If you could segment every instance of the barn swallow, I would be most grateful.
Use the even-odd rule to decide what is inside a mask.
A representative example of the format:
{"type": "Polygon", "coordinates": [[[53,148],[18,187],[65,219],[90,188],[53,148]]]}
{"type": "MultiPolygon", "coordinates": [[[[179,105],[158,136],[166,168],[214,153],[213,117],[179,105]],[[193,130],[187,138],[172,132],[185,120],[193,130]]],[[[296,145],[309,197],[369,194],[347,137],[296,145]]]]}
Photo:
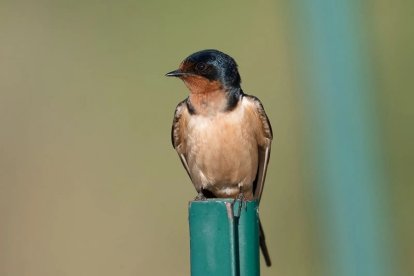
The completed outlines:
{"type": "MultiPolygon", "coordinates": [[[[167,73],[166,76],[177,77],[181,79],[190,91],[189,95],[186,99],[179,103],[175,111],[171,133],[172,143],[180,158],[182,163],[198,193],[196,199],[215,198],[229,198],[260,201],[265,180],[273,135],[269,120],[259,99],[244,93],[240,86],[241,80],[235,60],[228,55],[217,50],[204,50],[192,54],[183,61],[177,70],[167,73]]],[[[264,237],[262,226],[259,220],[260,238],[260,244],[267,267],[271,264],[264,237]]]]}

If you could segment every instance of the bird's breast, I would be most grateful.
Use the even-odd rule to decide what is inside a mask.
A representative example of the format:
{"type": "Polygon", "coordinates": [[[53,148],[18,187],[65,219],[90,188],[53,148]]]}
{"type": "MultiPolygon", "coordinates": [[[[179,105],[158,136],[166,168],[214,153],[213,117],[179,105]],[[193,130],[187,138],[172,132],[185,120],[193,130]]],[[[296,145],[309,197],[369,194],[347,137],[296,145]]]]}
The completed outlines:
{"type": "Polygon", "coordinates": [[[226,112],[218,113],[213,116],[192,115],[188,122],[187,137],[187,157],[193,181],[196,186],[203,187],[210,186],[216,189],[237,189],[237,185],[251,185],[256,175],[258,163],[258,148],[253,126],[251,126],[251,120],[242,103],[237,108],[230,112],[226,112]]]}

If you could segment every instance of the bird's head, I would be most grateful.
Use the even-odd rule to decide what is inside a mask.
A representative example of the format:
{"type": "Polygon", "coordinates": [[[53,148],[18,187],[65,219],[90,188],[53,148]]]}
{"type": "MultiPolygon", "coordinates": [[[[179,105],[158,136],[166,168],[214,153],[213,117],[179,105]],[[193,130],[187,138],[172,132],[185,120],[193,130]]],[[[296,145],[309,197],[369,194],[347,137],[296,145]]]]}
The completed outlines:
{"type": "Polygon", "coordinates": [[[240,89],[241,79],[237,67],[237,65],[233,58],[226,54],[217,50],[205,50],[194,53],[187,57],[181,64],[178,69],[166,74],[166,76],[177,77],[183,80],[186,85],[189,89],[191,93],[208,93],[217,90],[231,91],[240,89]]]}

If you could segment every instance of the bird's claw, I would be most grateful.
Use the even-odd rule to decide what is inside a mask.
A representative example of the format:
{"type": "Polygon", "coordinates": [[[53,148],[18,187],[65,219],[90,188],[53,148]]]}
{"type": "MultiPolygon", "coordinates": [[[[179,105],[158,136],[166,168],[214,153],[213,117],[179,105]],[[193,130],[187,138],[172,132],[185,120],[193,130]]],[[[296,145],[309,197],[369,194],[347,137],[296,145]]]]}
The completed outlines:
{"type": "Polygon", "coordinates": [[[239,201],[238,210],[238,212],[236,216],[239,216],[241,213],[241,211],[244,205],[244,207],[246,211],[247,207],[246,199],[242,191],[241,190],[237,197],[233,200],[233,206],[235,205],[237,201],[239,201]]]}
{"type": "Polygon", "coordinates": [[[200,191],[194,199],[194,201],[203,201],[207,200],[207,199],[203,193],[201,192],[200,191]]]}

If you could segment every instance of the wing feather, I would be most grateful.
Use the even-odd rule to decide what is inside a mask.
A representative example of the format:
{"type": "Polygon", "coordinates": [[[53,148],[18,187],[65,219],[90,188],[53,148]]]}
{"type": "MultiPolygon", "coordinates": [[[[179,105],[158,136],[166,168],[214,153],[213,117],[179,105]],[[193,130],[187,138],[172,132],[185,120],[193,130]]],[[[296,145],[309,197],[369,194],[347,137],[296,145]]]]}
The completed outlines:
{"type": "Polygon", "coordinates": [[[177,105],[174,116],[171,133],[171,137],[172,145],[179,155],[181,161],[188,175],[191,179],[189,168],[184,152],[185,144],[185,138],[184,134],[186,121],[183,115],[187,112],[188,114],[187,99],[185,99],[177,105]]]}
{"type": "Polygon", "coordinates": [[[249,100],[254,103],[255,112],[259,120],[260,127],[258,129],[258,169],[255,180],[253,184],[253,190],[254,198],[260,201],[262,194],[267,171],[270,156],[271,148],[271,144],[273,137],[272,127],[263,107],[263,106],[259,99],[253,96],[247,95],[246,96],[249,100]]]}

